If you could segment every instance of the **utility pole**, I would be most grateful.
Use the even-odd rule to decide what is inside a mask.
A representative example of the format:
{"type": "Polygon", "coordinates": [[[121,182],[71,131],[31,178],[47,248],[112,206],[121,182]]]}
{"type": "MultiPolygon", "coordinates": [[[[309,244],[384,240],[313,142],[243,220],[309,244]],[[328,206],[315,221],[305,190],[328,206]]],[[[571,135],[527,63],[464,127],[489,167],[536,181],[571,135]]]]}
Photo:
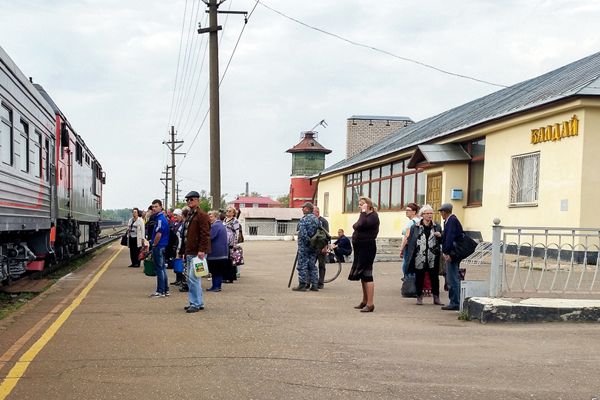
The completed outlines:
{"type": "Polygon", "coordinates": [[[202,0],[208,6],[209,22],[209,28],[198,28],[198,34],[209,33],[209,50],[210,66],[209,70],[210,88],[210,191],[212,198],[212,206],[214,210],[220,209],[221,195],[220,143],[219,88],[218,47],[218,31],[223,29],[219,26],[217,17],[218,13],[235,14],[242,14],[247,15],[247,12],[241,11],[218,11],[218,7],[226,0],[202,0]]]}
{"type": "Polygon", "coordinates": [[[160,178],[161,181],[164,181],[165,190],[164,207],[166,210],[168,203],[168,193],[169,195],[168,188],[168,183],[171,179],[169,176],[169,166],[167,165],[164,172],[161,173],[166,176],[164,178],[160,178]]]}
{"type": "Polygon", "coordinates": [[[171,152],[171,166],[166,168],[171,168],[171,188],[172,198],[171,207],[174,209],[176,206],[176,198],[175,194],[176,192],[175,188],[176,184],[175,163],[175,155],[181,155],[186,153],[175,153],[181,147],[184,142],[175,140],[176,133],[175,132],[174,126],[171,126],[171,140],[167,142],[162,142],[167,146],[171,152]]]}

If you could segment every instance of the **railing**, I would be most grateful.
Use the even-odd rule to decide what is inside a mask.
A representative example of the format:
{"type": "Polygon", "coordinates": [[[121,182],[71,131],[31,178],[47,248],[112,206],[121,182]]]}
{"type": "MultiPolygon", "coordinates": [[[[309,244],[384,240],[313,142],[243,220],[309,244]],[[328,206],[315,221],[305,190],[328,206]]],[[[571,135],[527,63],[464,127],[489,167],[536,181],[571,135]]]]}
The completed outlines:
{"type": "Polygon", "coordinates": [[[592,295],[596,296],[600,295],[600,267],[598,255],[600,248],[600,229],[531,227],[516,227],[500,226],[500,219],[495,219],[493,229],[490,284],[490,295],[496,298],[506,293],[535,293],[566,294],[571,293],[592,295]]]}
{"type": "Polygon", "coordinates": [[[296,235],[298,222],[262,221],[253,221],[247,220],[243,225],[243,233],[245,237],[260,236],[279,236],[296,235]]]}

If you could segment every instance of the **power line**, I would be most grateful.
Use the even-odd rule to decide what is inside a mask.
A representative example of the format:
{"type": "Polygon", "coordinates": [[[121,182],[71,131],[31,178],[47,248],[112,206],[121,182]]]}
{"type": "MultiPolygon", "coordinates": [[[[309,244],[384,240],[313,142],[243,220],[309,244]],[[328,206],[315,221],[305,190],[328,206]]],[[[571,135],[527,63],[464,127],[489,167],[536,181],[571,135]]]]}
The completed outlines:
{"type": "MultiPolygon", "coordinates": [[[[246,19],[245,18],[244,24],[241,30],[233,50],[228,61],[225,69],[221,78],[219,82],[219,88],[222,83],[224,79],[230,65],[239,43],[240,43],[241,38],[246,26],[256,8],[258,1],[253,8],[246,19]]],[[[179,165],[180,168],[186,158],[195,142],[199,134],[205,123],[207,117],[210,111],[210,106],[205,114],[201,124],[196,133],[192,141],[179,165]]]]}
{"type": "Polygon", "coordinates": [[[184,13],[182,23],[182,28],[179,47],[179,51],[175,77],[172,97],[168,122],[170,125],[172,116],[175,100],[175,96],[177,85],[179,70],[179,65],[181,57],[181,52],[183,39],[183,35],[185,27],[185,23],[187,11],[187,7],[188,1],[186,0],[184,9],[184,13]]]}
{"type": "Polygon", "coordinates": [[[376,47],[364,44],[351,40],[317,27],[312,26],[297,19],[287,15],[267,5],[259,0],[255,0],[256,4],[260,4],[262,6],[283,17],[310,29],[317,31],[324,34],[346,42],[356,46],[366,48],[404,61],[413,63],[445,74],[486,84],[498,87],[507,88],[508,86],[476,78],[442,69],[420,61],[397,55],[385,50],[380,49],[376,47]]]}

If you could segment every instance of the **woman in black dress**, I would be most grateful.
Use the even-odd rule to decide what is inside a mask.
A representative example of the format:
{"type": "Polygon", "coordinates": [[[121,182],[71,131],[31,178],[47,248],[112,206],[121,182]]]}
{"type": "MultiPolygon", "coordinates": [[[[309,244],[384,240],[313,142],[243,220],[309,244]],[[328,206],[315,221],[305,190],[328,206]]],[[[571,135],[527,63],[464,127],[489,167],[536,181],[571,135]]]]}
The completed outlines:
{"type": "Polygon", "coordinates": [[[380,222],[376,211],[371,200],[366,197],[361,197],[359,200],[360,215],[358,220],[353,226],[352,244],[354,249],[354,258],[351,270],[348,279],[355,281],[361,280],[363,296],[361,303],[356,308],[363,312],[373,312],[374,308],[373,297],[374,297],[373,264],[376,253],[376,239],[378,234],[380,222]]]}

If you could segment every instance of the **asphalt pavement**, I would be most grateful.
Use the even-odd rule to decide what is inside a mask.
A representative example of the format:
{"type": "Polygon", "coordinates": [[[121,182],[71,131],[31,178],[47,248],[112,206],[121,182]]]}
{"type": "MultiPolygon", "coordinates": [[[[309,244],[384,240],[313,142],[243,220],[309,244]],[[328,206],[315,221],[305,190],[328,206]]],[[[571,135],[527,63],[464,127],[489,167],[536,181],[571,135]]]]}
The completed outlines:
{"type": "MultiPolygon", "coordinates": [[[[294,292],[287,288],[296,242],[244,242],[246,264],[238,281],[224,285],[221,293],[205,293],[205,310],[191,315],[184,312],[187,296],[173,288],[169,298],[148,298],[155,288],[155,278],[145,276],[140,269],[128,268],[128,251],[115,244],[96,256],[87,266],[69,275],[11,317],[0,322],[0,377],[12,375],[0,385],[0,399],[428,399],[590,399],[600,396],[600,325],[591,323],[486,324],[460,320],[457,312],[443,311],[427,297],[423,306],[400,296],[400,264],[392,262],[375,264],[375,312],[361,313],[353,308],[361,301],[360,283],[346,280],[350,264],[345,264],[342,275],[319,292],[294,292]]],[[[483,277],[486,271],[474,269],[467,272],[467,278],[483,277]]]]}

